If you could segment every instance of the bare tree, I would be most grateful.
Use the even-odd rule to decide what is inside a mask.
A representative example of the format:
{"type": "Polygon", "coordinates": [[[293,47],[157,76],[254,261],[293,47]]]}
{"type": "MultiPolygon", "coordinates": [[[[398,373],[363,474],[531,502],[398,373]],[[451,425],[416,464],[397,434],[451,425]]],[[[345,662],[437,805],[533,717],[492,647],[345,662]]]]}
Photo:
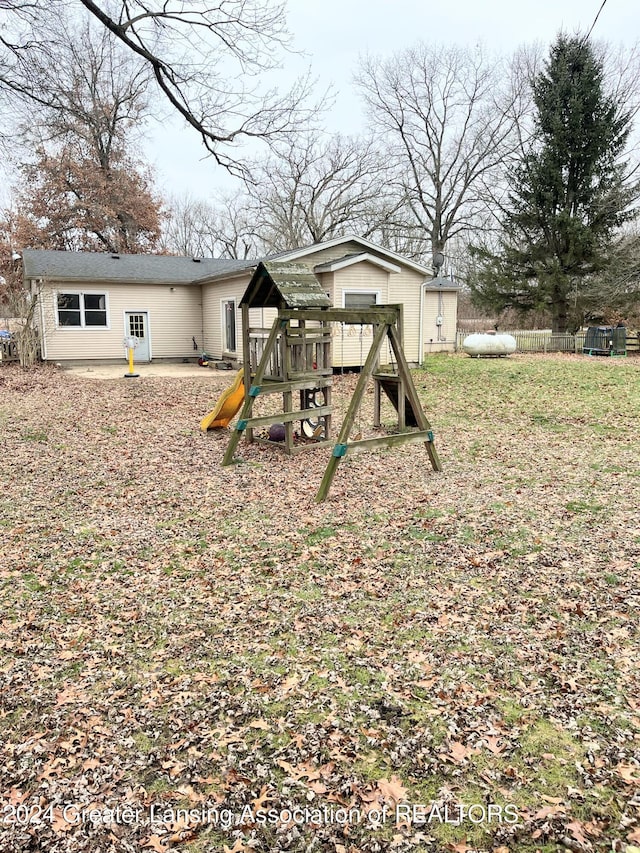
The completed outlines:
{"type": "Polygon", "coordinates": [[[146,110],[147,72],[131,61],[128,54],[103,30],[94,33],[87,22],[78,30],[62,18],[52,27],[49,51],[34,54],[28,69],[24,69],[24,84],[40,94],[42,103],[31,100],[22,106],[21,136],[28,159],[20,163],[18,173],[22,179],[16,186],[16,236],[26,245],[60,249],[100,249],[110,251],[132,251],[155,248],[160,232],[160,203],[153,192],[150,174],[134,156],[135,141],[146,110]]]}
{"type": "Polygon", "coordinates": [[[279,146],[270,158],[249,164],[250,171],[244,190],[211,203],[199,202],[190,198],[174,199],[170,204],[169,217],[164,229],[164,248],[183,254],[213,255],[238,258],[254,257],[322,241],[349,232],[380,238],[386,224],[390,231],[397,228],[400,202],[386,191],[386,170],[382,156],[372,141],[338,136],[322,140],[309,133],[300,135],[291,143],[279,146]]]}
{"type": "Polygon", "coordinates": [[[362,61],[355,80],[366,101],[375,130],[387,137],[390,162],[396,169],[395,185],[404,198],[415,227],[428,235],[431,252],[442,251],[451,239],[475,228],[485,204],[485,187],[501,169],[503,160],[517,144],[518,119],[524,106],[520,89],[512,86],[503,60],[486,57],[480,48],[436,47],[422,43],[387,60],[368,58],[362,61]]]}
{"type": "Polygon", "coordinates": [[[637,330],[640,329],[640,230],[637,223],[627,228],[611,248],[614,259],[607,271],[592,277],[588,280],[582,299],[586,319],[611,324],[621,322],[637,330]]]}
{"type": "Polygon", "coordinates": [[[170,199],[167,206],[167,217],[163,229],[162,248],[169,253],[195,257],[215,257],[241,259],[265,255],[265,247],[251,224],[252,218],[249,208],[249,198],[243,193],[227,196],[214,203],[196,200],[189,196],[170,199]]]}
{"type": "Polygon", "coordinates": [[[285,5],[277,0],[195,0],[188,4],[181,0],[115,0],[111,3],[94,0],[51,0],[46,4],[24,0],[0,0],[0,10],[5,13],[7,24],[0,36],[0,87],[26,96],[39,103],[50,104],[47,94],[28,84],[28,68],[34,55],[48,52],[51,25],[63,7],[86,11],[146,66],[162,96],[200,136],[205,146],[217,162],[233,173],[244,174],[242,163],[236,152],[242,141],[261,140],[270,143],[306,124],[316,109],[305,107],[311,87],[309,77],[299,80],[286,94],[263,86],[269,71],[278,69],[282,52],[290,43],[285,24],[285,5]]]}
{"type": "Polygon", "coordinates": [[[260,236],[267,249],[279,252],[310,243],[320,242],[350,231],[365,237],[370,236],[395,215],[400,202],[387,191],[386,166],[382,154],[372,140],[337,135],[325,140],[309,132],[278,148],[268,160],[254,164],[251,170],[250,203],[260,236]]]}
{"type": "Polygon", "coordinates": [[[634,127],[630,136],[628,150],[637,159],[640,146],[640,129],[637,117],[640,112],[640,42],[637,42],[628,49],[602,42],[594,45],[595,52],[602,64],[604,71],[603,81],[606,88],[616,103],[622,104],[634,127]]]}
{"type": "Polygon", "coordinates": [[[13,99],[14,113],[19,120],[19,134],[32,147],[51,142],[63,142],[71,137],[93,151],[102,168],[108,168],[113,152],[126,141],[130,148],[141,135],[141,129],[149,113],[148,92],[150,81],[148,70],[125,50],[118,45],[110,35],[87,20],[77,22],[61,16],[50,27],[47,50],[32,54],[28,65],[21,69],[20,82],[26,97],[13,99]],[[37,93],[40,100],[35,102],[31,93],[37,93]]]}
{"type": "Polygon", "coordinates": [[[39,337],[35,321],[39,295],[37,292],[32,293],[24,289],[22,278],[22,270],[21,257],[18,251],[15,233],[15,220],[11,210],[0,211],[0,306],[7,317],[12,319],[12,328],[21,367],[30,367],[35,364],[39,353],[39,337]]]}

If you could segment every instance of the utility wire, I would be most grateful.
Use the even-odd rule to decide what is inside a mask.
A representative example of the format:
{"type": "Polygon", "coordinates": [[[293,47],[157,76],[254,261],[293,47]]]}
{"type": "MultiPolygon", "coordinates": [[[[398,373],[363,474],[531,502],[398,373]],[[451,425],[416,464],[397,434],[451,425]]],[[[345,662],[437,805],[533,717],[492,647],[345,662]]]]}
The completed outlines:
{"type": "Polygon", "coordinates": [[[603,1],[600,7],[588,32],[583,40],[583,44],[587,42],[594,28],[603,9],[606,4],[607,0],[603,0],[603,1]]]}

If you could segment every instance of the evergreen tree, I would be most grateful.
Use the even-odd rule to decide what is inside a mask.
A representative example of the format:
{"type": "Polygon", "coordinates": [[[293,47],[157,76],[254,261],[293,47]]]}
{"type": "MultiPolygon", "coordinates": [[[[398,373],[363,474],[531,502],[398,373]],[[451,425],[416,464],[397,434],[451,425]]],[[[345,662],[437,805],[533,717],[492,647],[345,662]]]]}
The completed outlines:
{"type": "Polygon", "coordinates": [[[562,332],[581,323],[581,285],[585,278],[605,270],[611,259],[610,245],[618,228],[635,214],[630,208],[639,188],[630,181],[627,164],[621,159],[630,130],[630,115],[605,92],[603,67],[585,38],[560,35],[552,48],[544,70],[533,80],[533,98],[536,111],[531,144],[510,173],[511,189],[502,224],[504,229],[497,252],[482,247],[474,250],[479,262],[472,288],[477,301],[494,308],[514,307],[522,312],[543,307],[551,311],[554,331],[562,332]]]}

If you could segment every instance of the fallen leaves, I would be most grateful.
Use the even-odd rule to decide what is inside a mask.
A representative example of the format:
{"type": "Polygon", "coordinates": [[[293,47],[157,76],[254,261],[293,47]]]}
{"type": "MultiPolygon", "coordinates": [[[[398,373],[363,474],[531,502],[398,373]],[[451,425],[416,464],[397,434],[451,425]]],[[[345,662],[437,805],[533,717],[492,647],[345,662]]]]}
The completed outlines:
{"type": "Polygon", "coordinates": [[[619,765],[616,767],[616,771],[620,777],[626,784],[640,786],[640,762],[639,764],[629,765],[619,765]]]}
{"type": "Polygon", "coordinates": [[[145,849],[147,848],[151,849],[157,853],[164,853],[168,850],[169,843],[167,838],[166,842],[160,837],[156,833],[141,840],[140,844],[141,848],[145,849]]]}
{"type": "Polygon", "coordinates": [[[389,803],[394,808],[400,803],[405,802],[409,797],[409,792],[396,775],[392,775],[390,780],[383,778],[378,780],[377,785],[377,790],[383,802],[389,803]]]}
{"type": "Polygon", "coordinates": [[[443,754],[446,759],[451,761],[456,764],[461,764],[466,763],[468,758],[479,751],[477,747],[469,746],[457,741],[453,741],[449,743],[447,750],[443,754]]]}
{"type": "MultiPolygon", "coordinates": [[[[320,451],[287,459],[257,445],[243,449],[248,465],[219,468],[226,437],[200,434],[197,425],[211,393],[209,384],[147,379],[134,389],[121,383],[84,383],[52,371],[3,382],[0,406],[3,452],[0,458],[1,635],[2,803],[14,808],[52,805],[51,818],[32,826],[42,853],[108,848],[165,851],[184,845],[240,853],[264,846],[359,853],[371,842],[397,850],[515,850],[526,843],[614,849],[619,840],[638,843],[639,736],[637,597],[639,487],[634,425],[640,410],[634,391],[639,365],[529,359],[469,364],[461,359],[434,359],[420,378],[427,412],[432,412],[445,473],[432,476],[418,451],[361,455],[341,466],[327,506],[312,503],[327,457],[320,451]],[[393,812],[416,803],[454,817],[469,800],[517,804],[519,821],[424,825],[393,812]],[[140,818],[103,827],[64,821],[60,804],[81,802],[112,808],[128,802],[140,818]],[[286,810],[326,808],[388,812],[374,827],[322,817],[296,824],[286,810]],[[541,405],[573,413],[571,430],[552,433],[539,424],[532,432],[528,409],[541,405]],[[49,435],[37,448],[23,436],[38,430],[49,435]],[[277,814],[273,826],[260,825],[256,813],[277,814]],[[592,380],[612,391],[595,401],[592,380]],[[154,804],[166,809],[166,818],[150,820],[154,804]],[[621,500],[611,500],[612,476],[621,500]]],[[[349,396],[355,379],[336,376],[335,397],[349,396]]]]}

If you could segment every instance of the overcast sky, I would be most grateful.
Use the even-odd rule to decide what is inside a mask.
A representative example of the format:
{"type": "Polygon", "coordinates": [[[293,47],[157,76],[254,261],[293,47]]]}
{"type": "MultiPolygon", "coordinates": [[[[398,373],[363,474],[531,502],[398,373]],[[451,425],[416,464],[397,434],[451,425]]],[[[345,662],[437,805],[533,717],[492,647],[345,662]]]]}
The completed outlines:
{"type": "MultiPolygon", "coordinates": [[[[336,93],[335,105],[325,119],[328,130],[357,134],[363,127],[363,111],[351,81],[359,58],[368,52],[374,55],[389,55],[413,45],[418,41],[473,45],[480,42],[490,51],[511,54],[519,45],[540,42],[546,49],[561,29],[568,33],[587,32],[600,12],[591,37],[630,47],[640,36],[640,0],[604,0],[570,0],[422,0],[288,0],[288,23],[297,49],[304,52],[305,56],[290,59],[288,65],[293,76],[310,65],[320,91],[332,85],[336,93]]],[[[196,198],[206,198],[230,184],[223,172],[203,156],[203,149],[194,133],[181,127],[177,121],[171,130],[164,124],[161,131],[156,130],[146,146],[146,154],[155,169],[159,189],[164,193],[189,193],[196,198]]]]}

